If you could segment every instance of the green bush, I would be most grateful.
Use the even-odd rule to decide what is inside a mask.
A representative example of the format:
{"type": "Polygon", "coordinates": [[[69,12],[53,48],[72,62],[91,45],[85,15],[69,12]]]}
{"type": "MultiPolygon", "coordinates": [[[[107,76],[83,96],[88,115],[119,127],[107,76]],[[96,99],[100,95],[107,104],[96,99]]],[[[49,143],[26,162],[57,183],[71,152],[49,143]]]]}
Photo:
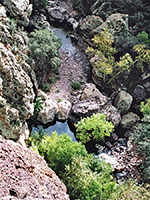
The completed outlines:
{"type": "Polygon", "coordinates": [[[42,98],[38,97],[35,102],[34,105],[34,112],[33,116],[36,117],[43,108],[43,102],[42,98]]]}
{"type": "Polygon", "coordinates": [[[141,101],[140,110],[143,114],[145,116],[146,115],[150,115],[150,99],[148,99],[146,105],[143,101],[142,103],[141,101]]]}
{"type": "Polygon", "coordinates": [[[143,32],[137,34],[137,39],[138,37],[139,42],[145,44],[150,45],[150,41],[148,37],[148,35],[145,31],[141,31],[143,32]]]}
{"type": "Polygon", "coordinates": [[[149,188],[148,190],[140,185],[137,184],[136,181],[130,180],[129,181],[120,183],[117,187],[115,191],[112,195],[110,199],[111,200],[149,200],[150,198],[150,192],[149,188]]]}
{"type": "Polygon", "coordinates": [[[72,0],[73,6],[76,11],[78,11],[78,14],[82,16],[83,14],[84,16],[84,8],[82,0],[72,0]]]}
{"type": "Polygon", "coordinates": [[[74,90],[76,90],[80,89],[81,85],[77,82],[73,82],[72,81],[71,86],[74,90]]]}
{"type": "Polygon", "coordinates": [[[48,4],[48,0],[34,0],[34,5],[36,9],[45,9],[48,4]]]}
{"type": "Polygon", "coordinates": [[[98,141],[103,140],[105,136],[110,136],[110,134],[113,130],[114,126],[112,123],[113,122],[109,122],[106,120],[106,116],[103,114],[101,114],[97,113],[99,114],[94,114],[90,117],[84,118],[79,121],[77,125],[75,125],[76,129],[76,136],[82,143],[86,143],[90,141],[91,140],[98,141]]]}
{"type": "Polygon", "coordinates": [[[100,169],[102,170],[98,172],[94,172],[90,169],[89,160],[90,158],[86,160],[81,156],[77,156],[79,157],[74,156],[71,164],[66,166],[65,168],[65,172],[63,175],[63,181],[67,187],[68,192],[73,199],[86,200],[98,200],[102,199],[103,200],[108,199],[108,198],[111,194],[113,191],[115,184],[111,179],[110,175],[111,171],[108,166],[104,163],[103,164],[103,168],[100,169]]]}
{"type": "Polygon", "coordinates": [[[30,54],[31,58],[35,61],[35,71],[41,73],[41,71],[45,70],[48,74],[50,72],[51,68],[57,68],[61,66],[61,61],[58,56],[59,56],[59,54],[58,50],[61,46],[61,44],[60,39],[56,38],[53,33],[46,30],[36,30],[33,32],[31,32],[29,40],[29,44],[30,54]]]}
{"type": "Polygon", "coordinates": [[[104,163],[95,158],[93,154],[88,154],[85,148],[85,146],[80,143],[76,142],[72,142],[72,139],[66,134],[58,135],[54,132],[51,137],[50,137],[41,133],[39,136],[37,132],[31,136],[30,140],[32,144],[32,148],[37,152],[44,157],[48,164],[57,174],[62,180],[65,184],[68,190],[71,199],[86,200],[95,200],[106,199],[110,196],[113,191],[115,184],[112,180],[111,174],[112,170],[109,164],[104,163]]]}

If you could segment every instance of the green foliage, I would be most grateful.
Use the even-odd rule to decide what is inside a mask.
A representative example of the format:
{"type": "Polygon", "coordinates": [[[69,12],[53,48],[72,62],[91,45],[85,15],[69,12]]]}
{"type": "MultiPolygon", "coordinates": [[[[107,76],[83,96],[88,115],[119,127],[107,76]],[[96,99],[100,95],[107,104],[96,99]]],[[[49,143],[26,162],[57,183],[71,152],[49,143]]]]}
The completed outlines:
{"type": "Polygon", "coordinates": [[[86,143],[90,141],[91,140],[99,141],[104,139],[105,136],[110,136],[110,134],[113,130],[114,126],[112,123],[113,122],[109,122],[106,120],[106,116],[103,114],[94,114],[90,117],[84,118],[79,121],[77,125],[75,125],[76,129],[76,136],[82,143],[86,143]]]}
{"type": "Polygon", "coordinates": [[[127,182],[123,182],[118,185],[115,192],[112,195],[110,199],[111,200],[146,200],[150,199],[150,192],[149,188],[148,190],[142,186],[137,184],[136,182],[132,180],[128,180],[127,182]]]}
{"type": "Polygon", "coordinates": [[[76,11],[78,11],[78,13],[80,16],[84,15],[84,8],[82,0],[72,0],[73,6],[76,11]]]}
{"type": "Polygon", "coordinates": [[[73,199],[86,200],[104,200],[108,198],[113,191],[115,184],[116,183],[112,181],[110,176],[111,170],[105,163],[102,164],[103,166],[99,172],[93,172],[90,168],[89,160],[92,159],[93,161],[93,158],[89,158],[86,160],[81,156],[75,157],[77,156],[74,156],[71,164],[66,166],[65,168],[65,172],[63,175],[63,180],[66,186],[67,186],[68,192],[73,199]]]}
{"type": "Polygon", "coordinates": [[[48,73],[49,73],[51,68],[57,68],[61,66],[61,61],[58,57],[59,55],[58,50],[61,46],[61,44],[60,39],[56,38],[53,33],[46,30],[36,30],[30,34],[29,44],[30,54],[32,58],[35,62],[35,70],[37,73],[42,71],[44,70],[48,73]]]}
{"type": "MultiPolygon", "coordinates": [[[[144,180],[146,181],[150,181],[150,115],[147,115],[147,112],[146,114],[142,120],[142,123],[140,123],[135,127],[133,137],[133,141],[136,146],[136,148],[138,152],[141,157],[142,159],[143,157],[144,162],[141,166],[143,177],[144,180]]],[[[144,111],[145,113],[145,110],[144,111]]]]}
{"type": "Polygon", "coordinates": [[[77,82],[73,82],[72,81],[71,86],[74,90],[76,90],[80,89],[81,85],[77,82]]]}
{"type": "Polygon", "coordinates": [[[145,31],[141,31],[143,32],[137,34],[137,37],[140,43],[145,44],[146,44],[150,45],[150,41],[148,37],[148,35],[145,31]]]}
{"type": "Polygon", "coordinates": [[[7,24],[9,28],[10,34],[13,36],[17,29],[17,23],[15,19],[13,17],[12,20],[11,18],[7,24]]]}
{"type": "Polygon", "coordinates": [[[39,86],[40,89],[47,93],[48,92],[50,91],[50,87],[48,83],[41,83],[39,86]]]}
{"type": "Polygon", "coordinates": [[[42,98],[38,97],[35,102],[34,105],[34,114],[32,114],[36,117],[43,108],[43,102],[42,98]]]}
{"type": "Polygon", "coordinates": [[[100,199],[104,200],[108,198],[113,191],[115,184],[112,180],[111,174],[112,170],[109,164],[104,163],[95,158],[93,154],[88,154],[85,148],[85,146],[80,143],[76,142],[72,142],[72,139],[66,134],[58,135],[54,132],[51,137],[42,134],[38,136],[37,132],[31,136],[30,140],[32,143],[32,148],[38,152],[44,157],[48,164],[59,176],[65,184],[68,190],[69,196],[70,194],[71,199],[88,200],[96,200],[100,199]]]}
{"type": "Polygon", "coordinates": [[[93,67],[97,69],[102,75],[103,79],[103,83],[104,82],[108,79],[109,79],[108,83],[109,83],[114,79],[116,79],[118,75],[124,72],[128,73],[129,74],[131,70],[132,69],[130,68],[135,66],[142,69],[143,72],[144,66],[145,64],[150,65],[150,50],[146,48],[147,47],[143,44],[138,44],[133,47],[133,51],[136,52],[136,56],[134,60],[129,53],[127,53],[119,58],[119,62],[115,60],[115,55],[117,52],[115,48],[113,46],[113,38],[111,34],[106,30],[105,30],[98,33],[100,34],[95,35],[93,39],[92,40],[94,44],[95,47],[88,47],[87,51],[85,52],[89,52],[92,57],[93,55],[93,57],[90,61],[93,67]]]}
{"type": "Polygon", "coordinates": [[[137,45],[136,44],[133,48],[134,50],[137,54],[136,58],[135,56],[135,61],[137,62],[136,66],[139,68],[141,68],[142,72],[144,68],[144,64],[146,64],[150,65],[150,49],[148,49],[147,50],[146,45],[140,44],[137,45]]]}
{"type": "Polygon", "coordinates": [[[148,99],[146,105],[143,101],[142,103],[141,101],[140,110],[143,114],[145,116],[146,115],[150,115],[150,99],[148,99]]]}
{"type": "Polygon", "coordinates": [[[45,9],[46,8],[48,4],[48,0],[34,0],[34,4],[36,9],[45,9]]]}

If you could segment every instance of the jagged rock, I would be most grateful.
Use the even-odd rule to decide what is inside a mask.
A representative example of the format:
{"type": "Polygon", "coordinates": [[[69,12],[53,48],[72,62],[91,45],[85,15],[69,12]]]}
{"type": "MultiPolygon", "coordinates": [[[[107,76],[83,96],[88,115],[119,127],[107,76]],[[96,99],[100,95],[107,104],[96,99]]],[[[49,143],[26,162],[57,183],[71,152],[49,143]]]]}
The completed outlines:
{"type": "Polygon", "coordinates": [[[141,85],[137,85],[134,90],[133,95],[133,96],[138,103],[142,101],[146,96],[146,92],[143,86],[141,85]]]}
{"type": "Polygon", "coordinates": [[[51,7],[47,8],[48,14],[48,16],[49,20],[55,22],[53,21],[57,22],[56,21],[60,23],[61,23],[65,20],[68,20],[69,16],[67,10],[64,8],[60,6],[54,6],[56,7],[51,7]]]}
{"type": "Polygon", "coordinates": [[[134,124],[140,120],[140,117],[136,114],[132,112],[131,112],[127,113],[127,114],[122,116],[121,124],[122,128],[128,129],[132,127],[134,125],[136,125],[134,124]]]}
{"type": "MultiPolygon", "coordinates": [[[[83,100],[87,99],[92,96],[102,96],[100,97],[104,96],[103,97],[105,96],[97,89],[95,85],[91,83],[87,83],[85,86],[84,90],[82,92],[81,96],[81,100],[83,100]]],[[[106,96],[105,98],[107,98],[106,96]]]]}
{"type": "Polygon", "coordinates": [[[92,31],[92,34],[97,34],[101,31],[102,31],[107,28],[110,33],[115,36],[121,33],[125,33],[126,32],[127,34],[128,30],[128,15],[126,14],[117,13],[113,14],[107,17],[106,21],[101,25],[92,31]]]}
{"type": "Polygon", "coordinates": [[[96,15],[102,17],[103,19],[107,19],[105,18],[108,17],[109,13],[112,13],[108,11],[112,10],[111,9],[111,5],[110,2],[104,2],[101,4],[102,3],[98,0],[91,6],[91,8],[90,9],[93,15],[96,15]]]}
{"type": "Polygon", "coordinates": [[[0,136],[0,193],[0,199],[13,199],[17,200],[22,199],[27,199],[31,200],[36,199],[44,200],[45,199],[50,200],[54,199],[59,200],[70,200],[66,192],[66,188],[65,186],[56,175],[54,171],[49,168],[43,158],[37,154],[32,150],[22,146],[12,141],[6,140],[0,136]]]}
{"type": "Polygon", "coordinates": [[[29,17],[31,16],[32,12],[32,4],[29,3],[29,0],[3,0],[3,4],[6,6],[6,10],[9,12],[10,16],[15,17],[13,18],[18,17],[19,17],[18,22],[24,26],[28,26],[29,24],[29,17]]]}
{"type": "Polygon", "coordinates": [[[5,7],[0,4],[0,19],[3,18],[7,17],[6,12],[6,11],[5,7]]]}
{"type": "Polygon", "coordinates": [[[26,146],[25,140],[26,141],[29,137],[30,133],[29,128],[27,123],[25,122],[22,126],[21,135],[19,136],[18,143],[19,143],[24,146],[26,146]]]}
{"type": "Polygon", "coordinates": [[[33,85],[30,78],[25,72],[22,68],[22,67],[18,62],[16,58],[9,49],[7,49],[1,42],[0,44],[0,76],[3,81],[2,82],[2,87],[3,89],[1,93],[1,102],[3,106],[0,108],[1,116],[2,116],[0,126],[0,130],[2,131],[2,135],[3,135],[7,138],[16,139],[16,141],[21,133],[21,127],[23,123],[33,115],[34,108],[34,104],[33,103],[35,95],[33,89],[33,85]]]}
{"type": "Polygon", "coordinates": [[[71,109],[71,105],[72,106],[70,102],[68,100],[64,100],[64,101],[58,103],[58,109],[57,118],[60,120],[67,120],[68,118],[69,113],[71,109]]]}
{"type": "Polygon", "coordinates": [[[82,34],[86,37],[89,38],[93,37],[92,31],[96,29],[98,27],[103,23],[103,21],[99,16],[89,15],[87,16],[80,22],[79,26],[79,30],[81,33],[82,34]]]}
{"type": "Polygon", "coordinates": [[[73,106],[70,113],[69,118],[70,122],[74,124],[75,123],[77,123],[80,119],[85,117],[90,116],[95,113],[103,113],[105,114],[107,119],[111,121],[116,126],[118,125],[121,120],[120,114],[118,113],[116,108],[110,104],[108,103],[110,99],[103,95],[102,95],[100,96],[89,97],[88,99],[80,101],[73,106]]]}
{"type": "Polygon", "coordinates": [[[50,99],[46,99],[43,104],[42,106],[43,106],[42,110],[40,111],[37,117],[37,120],[44,124],[47,124],[49,122],[53,122],[53,121],[55,117],[58,112],[58,108],[57,104],[50,99]]]}
{"type": "Polygon", "coordinates": [[[48,29],[46,30],[51,31],[51,27],[48,21],[47,20],[46,16],[42,14],[38,14],[40,15],[34,15],[30,20],[30,25],[36,29],[48,29]]]}
{"type": "Polygon", "coordinates": [[[114,171],[117,167],[119,164],[116,159],[111,156],[110,156],[105,153],[102,153],[98,155],[98,158],[102,161],[106,162],[106,163],[110,164],[113,170],[114,171]]]}
{"type": "Polygon", "coordinates": [[[124,91],[120,91],[116,97],[114,101],[114,106],[118,108],[117,109],[121,112],[119,113],[123,114],[127,113],[131,106],[133,99],[133,97],[128,93],[124,91]]]}
{"type": "Polygon", "coordinates": [[[76,30],[78,28],[79,24],[79,23],[76,19],[72,18],[69,18],[67,22],[69,24],[72,26],[73,30],[76,30]]]}

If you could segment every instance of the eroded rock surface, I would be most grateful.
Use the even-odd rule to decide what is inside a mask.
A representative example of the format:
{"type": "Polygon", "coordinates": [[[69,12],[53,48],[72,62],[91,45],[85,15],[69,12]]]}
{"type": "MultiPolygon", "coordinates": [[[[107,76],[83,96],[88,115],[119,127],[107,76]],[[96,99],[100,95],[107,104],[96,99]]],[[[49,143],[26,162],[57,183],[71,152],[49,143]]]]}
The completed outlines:
{"type": "Polygon", "coordinates": [[[65,185],[61,182],[54,172],[47,165],[43,158],[31,150],[21,146],[16,143],[12,141],[6,140],[0,136],[0,193],[0,199],[13,199],[17,200],[22,199],[37,199],[44,200],[42,199],[51,200],[70,200],[66,193],[66,189],[65,185]]]}

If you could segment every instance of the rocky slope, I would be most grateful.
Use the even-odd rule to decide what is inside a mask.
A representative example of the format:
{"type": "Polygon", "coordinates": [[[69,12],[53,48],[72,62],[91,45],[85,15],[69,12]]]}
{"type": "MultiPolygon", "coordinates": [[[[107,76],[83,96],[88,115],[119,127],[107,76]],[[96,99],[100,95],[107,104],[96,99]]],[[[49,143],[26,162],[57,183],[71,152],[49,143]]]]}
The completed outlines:
{"type": "Polygon", "coordinates": [[[70,200],[66,193],[66,189],[65,185],[61,182],[54,172],[49,168],[43,158],[35,153],[35,152],[20,145],[12,141],[3,139],[0,135],[0,193],[0,199],[16,199],[14,200],[25,199],[32,200],[37,198],[41,200],[43,199],[50,200],[70,200]]]}

